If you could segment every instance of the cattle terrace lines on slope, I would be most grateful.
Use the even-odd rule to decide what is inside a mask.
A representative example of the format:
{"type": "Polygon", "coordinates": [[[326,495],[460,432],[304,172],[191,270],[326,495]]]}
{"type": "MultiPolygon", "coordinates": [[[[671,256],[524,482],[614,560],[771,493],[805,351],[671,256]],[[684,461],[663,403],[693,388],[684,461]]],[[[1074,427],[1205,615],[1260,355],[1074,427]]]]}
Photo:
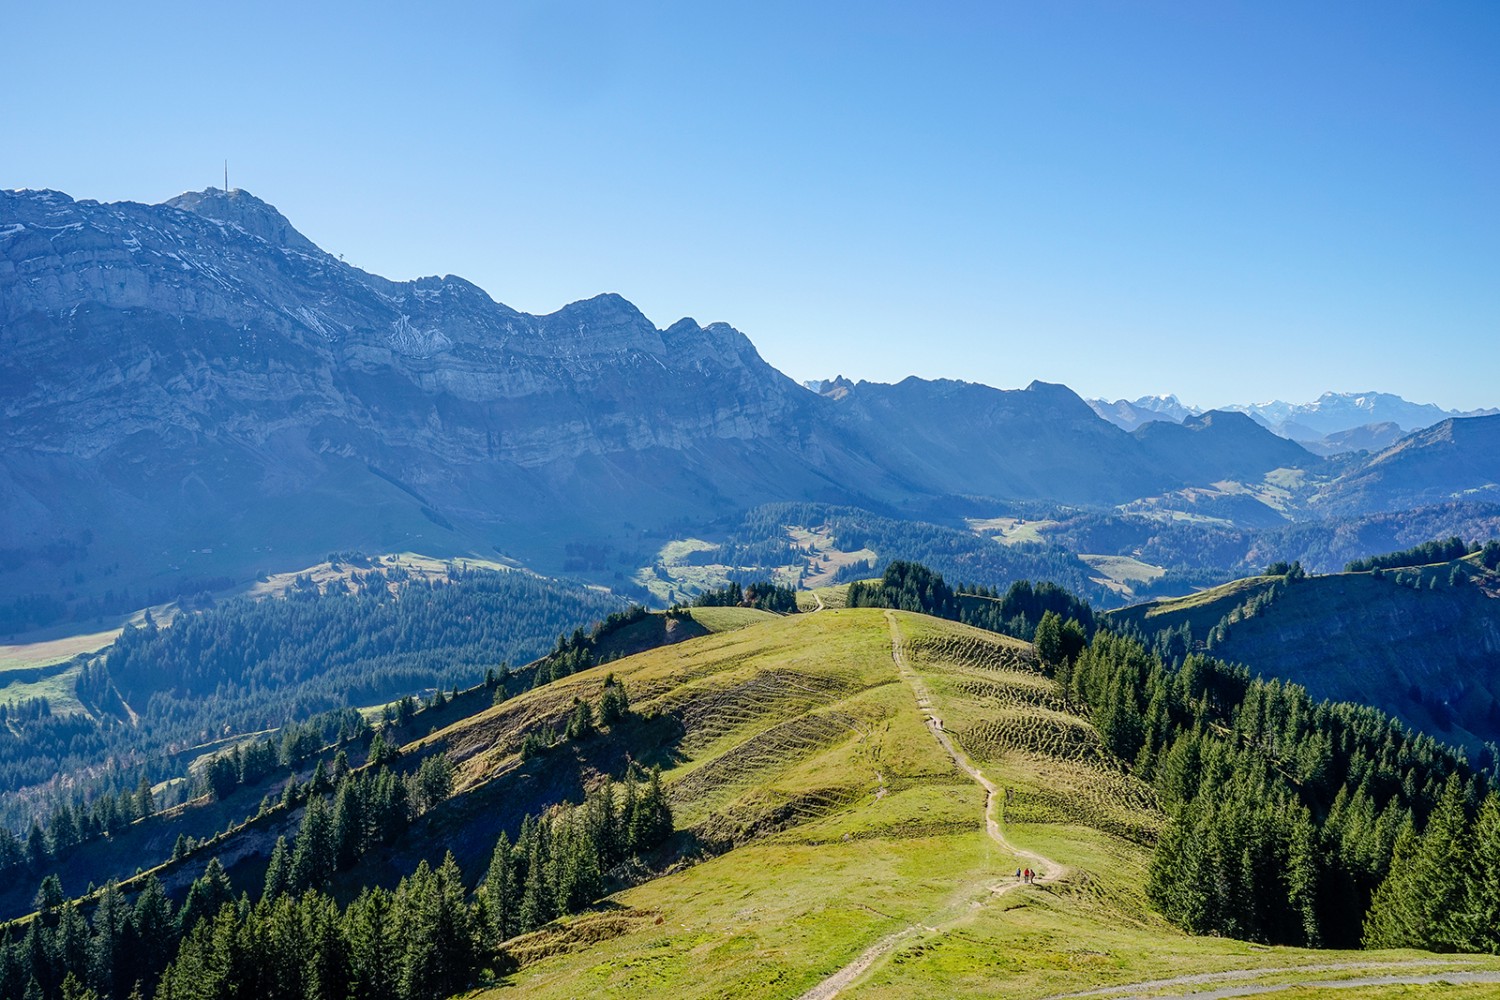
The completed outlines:
{"type": "MultiPolygon", "coordinates": [[[[892,658],[902,679],[912,691],[929,731],[956,765],[985,790],[984,815],[987,834],[1001,849],[1012,855],[1030,860],[1046,873],[1036,879],[1037,884],[1052,884],[1063,880],[1069,872],[1067,868],[1038,853],[1018,848],[1007,840],[1000,824],[994,817],[996,796],[1001,792],[953,743],[932,707],[932,700],[923,681],[906,660],[899,624],[891,610],[884,613],[890,629],[892,658]]],[[[914,924],[881,939],[846,965],[803,994],[798,1000],[830,1000],[902,943],[924,932],[938,933],[939,925],[914,924]]],[[[1011,881],[991,887],[991,899],[1021,887],[1026,883],[1011,881]]],[[[980,901],[974,901],[970,908],[982,905],[980,901]]]]}
{"type": "Polygon", "coordinates": [[[886,616],[890,624],[892,639],[892,656],[903,678],[911,688],[934,736],[957,765],[986,790],[985,816],[987,833],[1002,849],[1016,856],[1027,858],[1048,869],[1050,873],[1038,878],[1038,884],[1050,884],[1064,880],[1069,872],[1066,867],[1038,853],[1018,848],[1007,840],[999,823],[994,817],[995,798],[1001,791],[969,759],[952,741],[932,709],[932,699],[919,675],[912,669],[906,659],[899,627],[893,612],[887,611],[886,616]]]}

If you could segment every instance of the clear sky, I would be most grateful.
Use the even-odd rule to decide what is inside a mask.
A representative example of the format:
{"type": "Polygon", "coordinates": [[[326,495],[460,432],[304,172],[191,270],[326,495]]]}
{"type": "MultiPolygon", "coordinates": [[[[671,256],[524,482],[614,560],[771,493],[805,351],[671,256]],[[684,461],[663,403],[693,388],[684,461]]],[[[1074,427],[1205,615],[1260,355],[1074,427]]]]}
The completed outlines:
{"type": "Polygon", "coordinates": [[[390,278],[458,273],[513,307],[541,313],[606,290],[625,294],[661,327],[684,315],[741,328],[771,362],[794,377],[955,377],[1013,388],[1038,377],[1111,398],[1169,391],[1201,406],[1373,389],[1464,408],[1500,403],[1500,3],[1464,2],[885,3],[326,3],[0,3],[0,187],[52,187],[82,199],[155,201],[219,183],[226,156],[232,182],[276,205],[313,241],[390,278]]]}

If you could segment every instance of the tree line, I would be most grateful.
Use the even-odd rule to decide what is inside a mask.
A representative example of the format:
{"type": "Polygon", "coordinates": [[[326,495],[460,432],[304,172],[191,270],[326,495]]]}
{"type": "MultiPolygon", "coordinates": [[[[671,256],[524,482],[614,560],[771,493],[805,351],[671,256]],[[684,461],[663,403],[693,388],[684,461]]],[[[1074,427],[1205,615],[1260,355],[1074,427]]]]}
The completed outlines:
{"type": "Polygon", "coordinates": [[[120,770],[111,784],[99,785],[108,778],[98,779],[92,798],[78,791],[68,798],[57,798],[43,817],[32,816],[27,832],[18,838],[7,826],[0,826],[0,874],[38,873],[49,864],[66,859],[76,850],[101,837],[119,833],[133,823],[147,818],[190,795],[184,788],[223,799],[243,785],[256,785],[281,768],[294,768],[332,746],[347,745],[367,739],[371,731],[363,716],[355,709],[339,709],[300,723],[290,721],[272,736],[239,744],[228,751],[213,755],[193,781],[167,797],[155,792],[146,767],[133,769],[140,775],[134,787],[119,787],[130,772],[120,770]]]}
{"type": "MultiPolygon", "coordinates": [[[[1403,946],[1493,950],[1495,935],[1475,929],[1500,910],[1500,806],[1488,791],[1493,776],[1471,769],[1464,755],[1368,706],[1314,700],[1298,685],[1251,677],[1248,671],[1183,647],[1168,659],[1136,638],[1087,629],[1063,607],[1044,609],[1032,636],[1041,657],[1070,700],[1088,713],[1108,750],[1127,770],[1151,785],[1171,820],[1153,850],[1147,894],[1164,915],[1189,931],[1299,946],[1403,946]],[[1423,910],[1429,885],[1449,901],[1423,910]]],[[[962,595],[926,566],[893,563],[879,583],[851,586],[850,605],[891,607],[962,620],[962,595]]],[[[998,615],[974,624],[1005,632],[1005,617],[998,615]]]]}
{"type": "Polygon", "coordinates": [[[1096,622],[1090,605],[1063,587],[1050,582],[1014,581],[1003,594],[989,587],[974,585],[950,586],[939,573],[920,563],[898,560],[888,564],[879,581],[855,582],[849,586],[847,601],[849,607],[884,607],[921,613],[957,621],[1032,642],[1045,620],[1048,624],[1045,641],[1051,641],[1051,630],[1077,629],[1083,637],[1092,634],[1096,622]]]}
{"type": "Polygon", "coordinates": [[[742,584],[734,580],[721,588],[701,593],[692,602],[692,607],[748,607],[780,614],[793,614],[798,612],[795,588],[778,585],[766,580],[754,580],[742,584]]]}
{"type": "Polygon", "coordinates": [[[1344,566],[1345,572],[1364,572],[1379,569],[1393,569],[1425,565],[1456,560],[1477,552],[1484,552],[1483,561],[1487,569],[1493,569],[1500,565],[1500,542],[1492,541],[1482,548],[1478,543],[1467,543],[1457,535],[1452,537],[1425,542],[1404,550],[1350,561],[1344,566]]]}

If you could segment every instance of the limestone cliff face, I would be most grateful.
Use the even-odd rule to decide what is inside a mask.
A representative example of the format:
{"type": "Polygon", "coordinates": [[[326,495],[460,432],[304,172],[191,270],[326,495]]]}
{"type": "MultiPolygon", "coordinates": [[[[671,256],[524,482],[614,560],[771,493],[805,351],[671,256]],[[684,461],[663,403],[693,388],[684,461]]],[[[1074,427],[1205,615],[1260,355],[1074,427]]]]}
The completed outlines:
{"type": "MultiPolygon", "coordinates": [[[[47,191],[0,192],[0,547],[14,554],[0,570],[0,592],[29,592],[27,553],[89,532],[100,557],[147,566],[157,578],[193,567],[183,552],[323,552],[343,546],[485,552],[501,546],[546,569],[572,541],[721,513],[778,498],[853,499],[818,468],[821,449],[805,409],[818,400],[764,362],[748,339],[728,325],[683,320],[662,331],[619,295],[601,295],[541,317],[517,312],[456,276],[393,282],[350,267],[315,247],[272,207],[244,192],[207,190],[157,205],[101,204],[47,191]]],[[[216,560],[213,568],[243,572],[248,558],[216,560]]]]}
{"type": "Polygon", "coordinates": [[[160,579],[173,573],[236,574],[346,547],[465,553],[505,549],[540,569],[559,569],[570,546],[588,546],[591,566],[636,567],[671,533],[771,501],[940,505],[954,495],[1112,505],[1183,484],[1182,465],[1101,419],[1067,387],[1038,384],[1010,393],[968,383],[911,379],[895,386],[843,382],[821,396],[794,383],[764,361],[747,338],[730,326],[683,319],[660,330],[622,297],[607,293],[544,315],[521,314],[453,275],[398,283],[354,269],[319,249],[274,208],[246,192],[208,189],[156,205],[78,201],[52,191],[0,192],[0,596],[29,593],[40,552],[90,535],[92,560],[160,579]]]}
{"type": "Polygon", "coordinates": [[[0,193],[0,314],[7,427],[17,442],[82,457],[96,456],[132,434],[146,432],[170,439],[185,434],[224,433],[258,444],[296,425],[313,434],[312,447],[345,448],[363,434],[376,434],[387,446],[419,448],[448,462],[501,461],[532,467],[620,449],[685,448],[696,440],[773,437],[805,392],[765,364],[744,336],[722,324],[706,330],[687,320],[661,332],[622,297],[606,294],[542,317],[522,314],[496,303],[474,285],[452,276],[397,283],[365,274],[320,252],[272,208],[247,193],[210,191],[154,206],[76,202],[53,192],[0,193]]]}

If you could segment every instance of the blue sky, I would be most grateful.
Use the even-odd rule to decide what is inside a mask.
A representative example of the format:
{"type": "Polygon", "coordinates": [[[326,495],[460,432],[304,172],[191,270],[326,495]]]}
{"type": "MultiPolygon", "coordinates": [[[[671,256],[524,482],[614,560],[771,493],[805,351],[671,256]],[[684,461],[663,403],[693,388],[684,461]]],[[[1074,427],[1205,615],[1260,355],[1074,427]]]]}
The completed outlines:
{"type": "Polygon", "coordinates": [[[395,278],[458,273],[513,307],[541,313],[605,290],[622,293],[662,327],[683,315],[730,322],[750,336],[767,359],[794,377],[956,377],[1012,388],[1038,377],[1111,398],[1170,391],[1202,406],[1371,388],[1466,409],[1500,401],[1500,3],[989,3],[976,5],[713,3],[334,4],[7,4],[1,11],[0,187],[52,187],[83,199],[151,201],[218,183],[227,156],[232,182],[274,203],[312,240],[366,269],[395,278]]]}

